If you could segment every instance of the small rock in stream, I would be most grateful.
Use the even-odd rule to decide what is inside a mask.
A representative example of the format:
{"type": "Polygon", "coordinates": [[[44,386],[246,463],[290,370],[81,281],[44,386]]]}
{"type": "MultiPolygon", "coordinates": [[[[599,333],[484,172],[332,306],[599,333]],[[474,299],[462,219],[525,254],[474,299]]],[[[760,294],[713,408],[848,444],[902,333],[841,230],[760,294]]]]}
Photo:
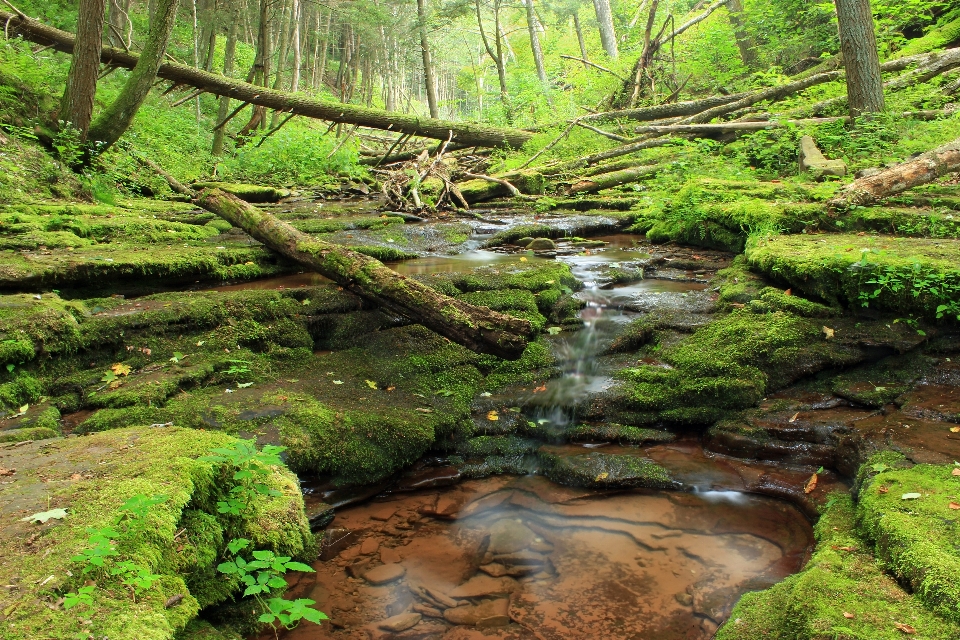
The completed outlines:
{"type": "Polygon", "coordinates": [[[519,584],[513,579],[509,577],[503,577],[497,578],[487,575],[478,575],[473,577],[463,584],[457,587],[450,592],[450,596],[454,598],[465,598],[465,599],[507,595],[515,591],[519,588],[519,584]]]}
{"type": "Polygon", "coordinates": [[[403,577],[406,571],[404,567],[398,564],[386,564],[371,569],[363,574],[363,578],[372,585],[381,585],[393,582],[403,577]]]}
{"type": "Polygon", "coordinates": [[[509,600],[505,598],[486,601],[478,605],[463,605],[458,607],[447,609],[444,613],[444,619],[453,624],[466,625],[475,625],[480,621],[499,616],[508,617],[509,600]]]}
{"type": "Polygon", "coordinates": [[[490,528],[490,542],[488,550],[491,554],[508,554],[520,551],[527,548],[537,536],[533,531],[518,520],[512,519],[504,519],[496,521],[490,528]]]}
{"type": "Polygon", "coordinates": [[[419,623],[422,618],[421,613],[403,613],[383,620],[377,623],[377,627],[386,631],[399,632],[413,627],[419,623]]]}

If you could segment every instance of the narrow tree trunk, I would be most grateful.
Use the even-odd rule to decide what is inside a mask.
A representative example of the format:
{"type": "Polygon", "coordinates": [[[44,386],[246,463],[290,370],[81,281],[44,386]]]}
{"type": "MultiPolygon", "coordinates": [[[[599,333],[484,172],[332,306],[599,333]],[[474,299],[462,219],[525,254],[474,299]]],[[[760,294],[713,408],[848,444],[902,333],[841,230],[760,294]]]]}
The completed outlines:
{"type": "Polygon", "coordinates": [[[573,12],[573,16],[575,32],[576,32],[582,60],[584,60],[584,67],[588,69],[588,65],[586,61],[588,61],[588,57],[583,34],[577,10],[573,12]]]}
{"type": "MultiPolygon", "coordinates": [[[[78,29],[74,54],[68,75],[66,87],[61,104],[60,119],[80,132],[81,141],[87,141],[92,116],[101,56],[103,27],[105,18],[105,0],[81,0],[79,6],[78,29]]],[[[5,22],[10,25],[10,19],[5,22]]]]}
{"type": "Polygon", "coordinates": [[[596,15],[599,27],[602,45],[608,56],[612,59],[618,59],[618,50],[611,9],[610,0],[593,0],[596,15]]]}
{"type": "Polygon", "coordinates": [[[130,36],[132,31],[132,25],[129,15],[130,5],[129,0],[110,0],[108,15],[108,19],[107,40],[111,46],[127,49],[132,44],[130,36]]]}
{"type": "MultiPolygon", "coordinates": [[[[231,3],[230,25],[225,48],[223,73],[226,78],[230,78],[234,72],[234,62],[236,49],[239,14],[239,5],[231,3]]],[[[217,156],[222,155],[225,136],[226,127],[222,126],[215,131],[212,149],[212,155],[217,156]]],[[[217,123],[222,123],[229,113],[230,97],[225,95],[220,98],[217,123]]]]}
{"type": "MultiPolygon", "coordinates": [[[[533,0],[525,0],[526,15],[533,57],[538,77],[546,89],[548,81],[544,65],[543,55],[539,38],[537,26],[537,19],[534,7],[533,0]]],[[[422,0],[417,1],[422,3],[422,0]]]]}
{"type": "Polygon", "coordinates": [[[927,184],[943,176],[960,170],[960,138],[949,143],[925,153],[914,159],[884,170],[876,174],[856,180],[841,191],[829,204],[835,207],[845,207],[851,205],[865,206],[923,184],[927,184]]]}
{"type": "Polygon", "coordinates": [[[870,0],[835,0],[837,12],[841,49],[844,61],[849,110],[850,115],[854,118],[865,113],[876,113],[884,111],[885,107],[879,59],[870,0]]]}
{"type": "Polygon", "coordinates": [[[111,147],[129,127],[141,105],[149,93],[165,54],[167,43],[175,21],[178,0],[158,0],[155,17],[142,53],[132,71],[118,97],[105,109],[91,126],[89,134],[90,139],[102,145],[101,150],[111,147]]]}
{"type": "Polygon", "coordinates": [[[299,89],[301,74],[302,57],[301,38],[301,17],[302,5],[300,0],[292,0],[292,11],[293,29],[291,37],[291,46],[293,53],[293,60],[291,84],[291,93],[296,93],[299,89]]]}
{"type": "Polygon", "coordinates": [[[201,192],[194,202],[244,230],[271,249],[329,278],[347,290],[380,306],[420,324],[472,350],[514,360],[520,357],[534,332],[529,322],[450,298],[427,286],[406,278],[374,259],[336,245],[316,240],[238,198],[218,189],[201,192]]]}
{"type": "Polygon", "coordinates": [[[749,69],[753,67],[757,61],[757,54],[755,48],[755,44],[746,29],[743,13],[744,9],[742,0],[727,0],[727,8],[731,24],[733,27],[737,45],[743,65],[749,69]]]}
{"type": "Polygon", "coordinates": [[[425,87],[430,116],[433,118],[439,118],[439,111],[437,97],[437,90],[435,81],[427,30],[427,18],[424,0],[417,0],[418,24],[418,28],[423,64],[425,87]]]}

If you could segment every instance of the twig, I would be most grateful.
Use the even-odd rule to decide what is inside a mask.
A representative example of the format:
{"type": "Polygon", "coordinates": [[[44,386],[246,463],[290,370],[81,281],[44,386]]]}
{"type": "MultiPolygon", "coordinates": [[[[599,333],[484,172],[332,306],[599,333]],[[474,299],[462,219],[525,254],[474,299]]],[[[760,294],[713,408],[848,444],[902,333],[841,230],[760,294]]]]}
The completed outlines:
{"type": "Polygon", "coordinates": [[[142,157],[132,152],[131,155],[136,161],[157,173],[166,180],[171,189],[180,194],[192,196],[196,195],[195,191],[184,185],[154,162],[147,158],[142,157]]]}
{"type": "Polygon", "coordinates": [[[508,189],[512,196],[516,197],[521,195],[521,192],[513,185],[508,181],[490,176],[480,174],[466,173],[464,175],[469,178],[483,180],[501,185],[508,189]]]}
{"type": "Polygon", "coordinates": [[[600,65],[578,57],[561,54],[560,57],[566,59],[574,60],[595,68],[599,70],[613,75],[622,81],[627,81],[624,77],[613,71],[600,65]]]}
{"type": "Polygon", "coordinates": [[[626,137],[611,133],[575,120],[572,124],[576,125],[613,140],[620,142],[626,142],[632,139],[626,137]]]}
{"type": "Polygon", "coordinates": [[[398,139],[394,141],[390,148],[388,150],[377,162],[374,166],[374,170],[375,169],[388,159],[393,152],[397,147],[399,145],[412,136],[412,134],[402,134],[398,139]]]}
{"type": "Polygon", "coordinates": [[[228,115],[225,119],[215,126],[212,130],[214,132],[222,128],[231,120],[243,110],[249,103],[244,102],[228,115]]]}
{"type": "Polygon", "coordinates": [[[359,125],[355,125],[341,140],[325,158],[325,160],[330,158],[346,143],[348,139],[352,137],[353,133],[355,132],[359,125]]]}
{"type": "Polygon", "coordinates": [[[259,148],[267,139],[275,133],[294,117],[297,115],[292,113],[287,117],[274,128],[265,134],[260,140],[254,148],[259,148]]]}
{"type": "Polygon", "coordinates": [[[110,24],[109,26],[111,30],[119,39],[124,49],[128,53],[130,53],[130,50],[123,36],[119,32],[113,24],[110,24]]]}
{"type": "Polygon", "coordinates": [[[193,92],[186,97],[172,104],[170,108],[175,108],[195,98],[205,92],[201,89],[200,89],[193,92]]]}
{"type": "Polygon", "coordinates": [[[28,16],[15,6],[8,1],[10,0],[2,0],[5,4],[11,8],[19,17],[26,20],[30,20],[29,16],[28,16]]]}
{"type": "Polygon", "coordinates": [[[583,116],[575,118],[561,134],[547,145],[541,149],[517,169],[522,170],[528,166],[541,155],[550,149],[567,136],[583,116]]]}

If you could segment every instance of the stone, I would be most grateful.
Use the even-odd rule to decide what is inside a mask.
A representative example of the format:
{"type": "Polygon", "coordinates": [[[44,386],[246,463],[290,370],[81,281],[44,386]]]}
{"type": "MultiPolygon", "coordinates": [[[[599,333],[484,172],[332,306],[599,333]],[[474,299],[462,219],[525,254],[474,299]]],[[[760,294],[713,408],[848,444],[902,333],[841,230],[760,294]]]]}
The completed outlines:
{"type": "Polygon", "coordinates": [[[421,621],[422,617],[420,613],[409,612],[393,616],[376,623],[379,628],[387,631],[396,632],[400,632],[415,626],[421,621]]]}
{"type": "Polygon", "coordinates": [[[803,136],[800,141],[800,170],[809,172],[816,178],[820,178],[824,176],[831,176],[842,177],[846,175],[847,171],[847,165],[841,160],[830,160],[825,157],[817,147],[815,142],[811,136],[803,136]]]}
{"type": "Polygon", "coordinates": [[[536,238],[526,245],[527,249],[535,251],[543,251],[554,250],[556,249],[556,245],[554,241],[548,238],[536,238]]]}
{"type": "Polygon", "coordinates": [[[463,584],[452,590],[449,595],[453,598],[463,598],[465,599],[507,595],[517,590],[519,586],[515,580],[509,577],[503,577],[497,578],[487,575],[478,575],[473,577],[463,584]]]}
{"type": "Polygon", "coordinates": [[[537,537],[533,531],[518,520],[512,519],[502,519],[494,523],[490,528],[490,542],[488,550],[491,554],[508,554],[520,551],[527,548],[537,537]]]}
{"type": "Polygon", "coordinates": [[[477,605],[462,605],[458,607],[448,609],[444,611],[444,619],[452,624],[469,625],[476,625],[479,621],[498,616],[508,617],[509,604],[509,600],[505,598],[485,601],[477,605]]]}
{"type": "Polygon", "coordinates": [[[693,597],[689,593],[682,592],[675,594],[675,598],[678,603],[684,606],[691,606],[693,603],[693,597]]]}
{"type": "Polygon", "coordinates": [[[440,609],[423,604],[417,603],[412,607],[414,611],[419,613],[426,617],[439,618],[443,618],[443,613],[440,609]]]}
{"type": "Polygon", "coordinates": [[[513,243],[518,246],[524,247],[528,246],[535,239],[531,237],[526,237],[518,239],[513,243]]]}
{"type": "Polygon", "coordinates": [[[475,626],[478,628],[491,628],[505,626],[509,625],[511,621],[508,615],[498,615],[492,616],[477,621],[475,626]]]}
{"type": "Polygon", "coordinates": [[[371,559],[363,559],[346,566],[346,572],[350,577],[357,578],[361,578],[364,576],[365,572],[369,570],[371,563],[371,559]]]}
{"type": "Polygon", "coordinates": [[[373,555],[379,550],[380,544],[379,540],[375,538],[371,537],[364,540],[360,547],[359,552],[362,555],[373,555]]]}
{"type": "Polygon", "coordinates": [[[447,495],[441,495],[438,500],[435,507],[434,515],[446,518],[452,518],[456,516],[468,497],[460,495],[451,496],[447,495]]]}
{"type": "Polygon", "coordinates": [[[363,578],[372,585],[381,585],[393,582],[403,577],[406,571],[404,567],[395,563],[390,564],[385,564],[371,569],[363,574],[363,578]]]}
{"type": "Polygon", "coordinates": [[[360,555],[360,546],[355,545],[346,549],[345,549],[339,553],[339,557],[343,559],[349,560],[355,558],[360,555]]]}
{"type": "Polygon", "coordinates": [[[385,564],[399,563],[403,557],[399,551],[390,547],[380,546],[380,560],[385,564]]]}
{"type": "Polygon", "coordinates": [[[371,519],[384,522],[390,519],[397,511],[397,506],[385,505],[384,507],[370,514],[371,519]]]}

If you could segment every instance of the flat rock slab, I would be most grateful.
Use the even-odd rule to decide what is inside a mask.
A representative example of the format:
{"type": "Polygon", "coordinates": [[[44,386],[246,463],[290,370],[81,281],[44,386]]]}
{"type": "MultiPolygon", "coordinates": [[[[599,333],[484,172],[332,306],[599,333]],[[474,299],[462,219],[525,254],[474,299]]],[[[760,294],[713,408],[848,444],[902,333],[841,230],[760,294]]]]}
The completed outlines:
{"type": "Polygon", "coordinates": [[[485,620],[499,616],[508,616],[509,604],[509,600],[505,598],[486,601],[477,605],[464,605],[448,609],[444,613],[444,618],[449,622],[453,624],[472,626],[483,620],[485,620]]]}
{"type": "Polygon", "coordinates": [[[391,563],[393,564],[385,564],[374,568],[364,573],[363,578],[372,585],[381,585],[393,582],[403,577],[406,572],[405,568],[399,564],[391,563]]]}
{"type": "Polygon", "coordinates": [[[421,621],[422,617],[420,613],[403,613],[383,620],[377,623],[377,627],[386,631],[399,632],[414,627],[421,621]]]}
{"type": "Polygon", "coordinates": [[[510,554],[525,549],[537,538],[534,532],[517,519],[502,519],[494,523],[490,528],[490,540],[488,551],[493,554],[510,554]]]}
{"type": "Polygon", "coordinates": [[[454,598],[481,598],[493,596],[500,596],[507,595],[515,591],[519,588],[519,583],[514,579],[507,577],[502,577],[498,578],[487,575],[477,575],[451,591],[449,595],[454,598]]]}

